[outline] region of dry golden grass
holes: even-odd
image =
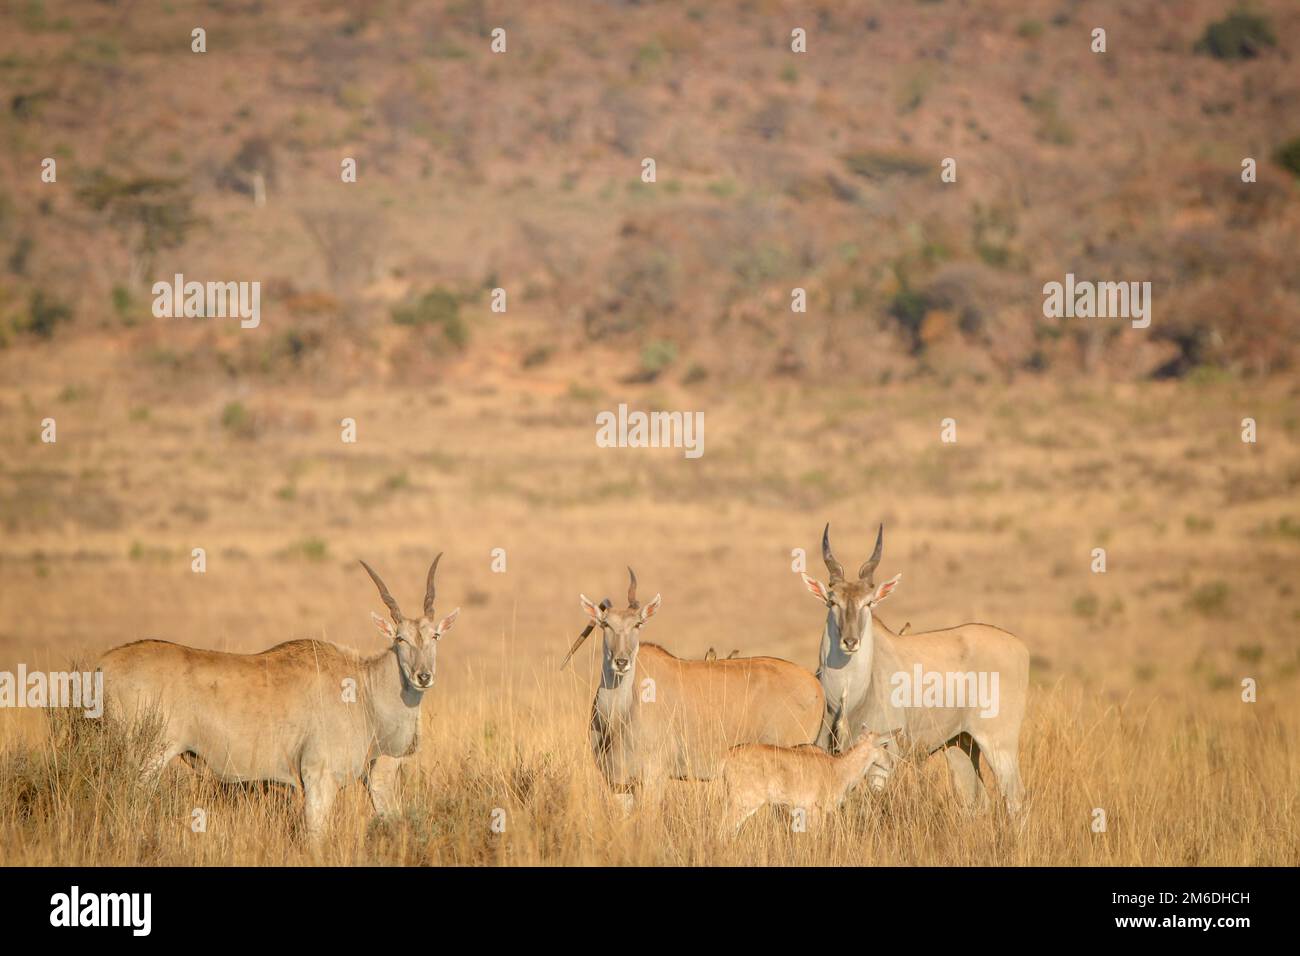
[[[582,371],[518,385],[482,364],[427,389],[320,393],[298,383],[244,394],[106,386],[92,355],[72,383],[23,374],[21,355],[7,355],[0,386],[0,574],[0,667],[60,668],[130,639],[158,637],[247,652],[290,638],[323,637],[373,654],[381,648],[366,616],[379,600],[354,558],[374,562],[402,602],[414,601],[432,553],[443,548],[439,608],[465,607],[441,651],[438,685],[427,701],[421,749],[404,772],[405,815],[373,823],[360,785],[345,791],[327,847],[315,857],[298,835],[298,800],[290,793],[218,786],[178,764],[155,790],[141,787],[102,733],[69,740],[33,711],[0,710],[0,859],[11,864],[1215,864],[1300,864],[1296,620],[1300,620],[1295,393],[1289,386],[1198,385],[824,389],[784,385],[727,394],[641,387],[633,405],[706,409],[706,456],[692,463],[674,452],[612,452],[594,447],[594,412],[619,400],[613,382]],[[582,621],[576,594],[619,594],[627,562],[665,603],[646,636],[687,657],[714,646],[815,664],[821,613],[790,572],[791,548],[812,549],[827,518],[846,564],[865,557],[877,519],[886,521],[885,571],[905,575],[883,618],[920,630],[978,618],[1021,634],[1034,654],[1021,764],[1033,807],[1021,834],[994,813],[970,818],[959,813],[939,761],[903,768],[883,797],[855,793],[825,833],[793,834],[778,812],[758,814],[733,843],[715,832],[722,796],[716,784],[672,784],[662,815],[624,817],[606,796],[585,744],[596,657],[589,646],[563,674],[555,667]],[[223,407],[237,397],[254,417],[248,436],[221,425]],[[34,441],[45,414],[59,418],[57,445]],[[939,419],[958,418],[958,445],[938,443]],[[337,421],[357,417],[360,443],[340,444]],[[1260,420],[1258,445],[1238,440],[1244,414]],[[208,573],[190,573],[190,548],[208,548]],[[1108,573],[1089,572],[1091,548],[1108,548]],[[1259,702],[1240,701],[1242,678],[1259,681]],[[490,572],[493,547],[507,549],[507,573]],[[192,809],[207,811],[207,832],[191,832]],[[1092,832],[1094,807],[1107,812],[1107,832]],[[495,808],[506,811],[505,833],[491,831]]]
[[[1058,687],[1035,693],[1022,752],[1032,803],[1027,825],[1019,832],[997,813],[967,815],[957,808],[939,760],[902,766],[884,795],[873,797],[860,788],[822,832],[795,833],[783,811],[761,811],[733,841],[718,833],[725,805],[719,783],[671,785],[662,810],[625,817],[606,792],[582,745],[583,706],[542,698],[533,706],[493,701],[489,691],[441,701],[418,754],[405,769],[401,817],[374,820],[361,785],[348,788],[336,811],[334,831],[324,848],[314,853],[301,834],[297,799],[288,790],[224,786],[177,763],[156,788],[138,783],[120,745],[97,730],[76,741],[56,734],[8,752],[0,769],[0,841],[7,864],[152,865],[306,864],[705,865],[1296,865],[1300,860],[1296,837],[1297,795],[1300,791],[1293,727],[1273,709],[1220,703],[1186,712],[1160,701],[1108,705]],[[1106,811],[1106,833],[1091,830],[1097,807]],[[206,831],[192,832],[193,810],[206,813]],[[504,832],[494,831],[494,814],[504,810]]]

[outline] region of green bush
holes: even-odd
[[[1050,90],[1037,95],[1027,95],[1022,98],[1030,110],[1039,119],[1039,125],[1035,132],[1036,137],[1041,141],[1055,145],[1069,146],[1073,144],[1075,137],[1074,130],[1062,114],[1058,96],[1055,90]]]
[[[1091,619],[1096,617],[1100,609],[1100,600],[1095,594],[1087,593],[1077,596],[1072,605],[1072,610],[1075,615],[1087,619]]]
[[[129,246],[132,272],[142,276],[152,275],[155,257],[159,251],[177,248],[184,244],[190,231],[202,221],[193,211],[193,198],[183,179],[146,176],[118,177],[101,170],[94,170],[76,191],[77,198],[91,210],[103,214]]]
[[[26,274],[28,262],[34,247],[34,242],[30,236],[23,235],[16,241],[14,247],[7,260],[7,265],[10,272],[15,275],[22,276]]]
[[[130,326],[135,324],[134,307],[134,301],[129,289],[125,285],[115,284],[110,291],[112,310],[121,324]]]
[[[293,543],[284,552],[285,556],[313,562],[320,562],[328,559],[328,543],[319,537],[312,536]]]
[[[1229,596],[1229,589],[1227,584],[1221,581],[1212,581],[1198,586],[1189,597],[1188,602],[1189,606],[1203,615],[1212,617],[1223,616],[1226,612]]]
[[[1237,11],[1216,22],[1209,24],[1194,49],[1199,53],[1207,53],[1215,58],[1226,60],[1254,58],[1260,54],[1264,48],[1276,46],[1276,37],[1269,21],[1265,17],[1244,11]]]
[[[452,293],[442,288],[436,288],[411,302],[392,309],[392,319],[396,324],[417,327],[432,327],[440,329],[447,341],[457,349],[462,349],[467,345],[469,337],[468,328],[460,314],[460,300]]]
[[[641,353],[641,367],[644,372],[657,376],[675,361],[677,357],[677,345],[669,340],[655,340],[646,344]]]
[[[1281,146],[1275,154],[1276,161],[1295,176],[1300,178],[1300,136],[1297,136]]]
[[[31,294],[27,317],[19,319],[16,324],[19,330],[29,332],[39,337],[47,339],[52,338],[56,327],[59,323],[70,321],[72,317],[72,311],[69,306],[48,295],[42,290],[36,290]]]
[[[256,433],[256,424],[253,416],[241,401],[232,401],[225,405],[221,414],[221,426],[234,436],[245,439],[254,437]]]
[[[899,286],[898,290],[890,299],[887,310],[890,317],[897,321],[906,335],[913,353],[919,353],[923,346],[921,338],[921,328],[925,315],[933,307],[930,300],[924,293],[914,289],[908,280],[906,271],[900,266],[896,265],[894,270]]]

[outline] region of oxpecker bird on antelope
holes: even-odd
[[[582,594],[579,600],[590,621],[562,661],[562,668],[594,628],[600,627],[602,637],[601,671],[589,722],[589,742],[601,773],[629,811],[639,799],[656,807],[667,780],[709,780],[719,775],[728,748],[743,743],[767,743],[786,747],[813,742],[824,711],[821,688],[813,675],[788,661],[767,657],[691,660],[678,658],[660,646],[642,640],[642,632],[662,604],[658,594],[643,606],[638,600],[636,576],[630,567],[627,608],[615,609],[607,598],[598,605]]]
[[[435,681],[437,646],[459,615],[459,608],[438,621],[434,614],[435,578],[441,553],[429,567],[422,615],[406,617],[376,572],[363,561],[391,615],[391,622],[371,614],[390,646],[371,658],[319,640],[293,640],[254,654],[217,652],[158,640],[138,641],[109,650],[100,660],[110,716],[127,723],[153,713],[161,723],[160,747],[144,767],[145,775],[155,778],[172,758],[183,755],[189,762],[200,761],[225,782],[267,781],[288,785],[303,792],[307,831],[313,839],[321,837],[340,787],[364,779],[377,813],[392,810],[396,759],[414,753],[418,745],[420,705]]]
[[[1020,729],[1027,701],[1029,651],[1020,638],[998,627],[976,623],[900,637],[874,618],[873,610],[898,587],[901,573],[876,584],[875,576],[883,551],[883,525],[879,528],[873,555],[861,565],[855,578],[848,578],[829,545],[829,523],[823,533],[822,549],[830,580],[824,583],[803,574],[805,587],[827,607],[817,671],[827,705],[817,742],[831,753],[840,753],[853,743],[844,728],[857,728],[882,733],[898,727],[915,747],[927,753],[944,752],[958,796],[967,805],[981,804],[986,796],[979,775],[980,759],[987,757],[1009,811],[1018,814],[1023,798],[1018,762]],[[872,789],[882,788],[889,774],[872,774]]]

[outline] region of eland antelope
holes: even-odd
[[[579,599],[590,620],[560,665],[562,669],[595,626],[601,629],[603,640],[601,675],[590,714],[589,741],[598,766],[610,787],[619,793],[625,809],[630,810],[640,796],[651,806],[657,806],[666,780],[713,780],[719,773],[728,748],[740,743],[809,744],[815,739],[824,709],[822,690],[814,676],[789,661],[768,657],[709,660],[680,660],[659,645],[641,641],[641,630],[660,607],[660,594],[642,606],[636,598],[636,576],[629,567],[628,608],[616,610],[607,599],[598,606],[583,595]]]
[[[1026,645],[1013,634],[988,624],[970,623],[941,630],[911,633],[904,639],[873,619],[873,609],[895,589],[902,574],[875,585],[874,577],[883,549],[883,524],[879,530],[874,552],[851,581],[831,551],[828,524],[823,535],[823,556],[831,578],[826,584],[803,574],[804,585],[827,606],[817,673],[828,707],[816,742],[833,754],[848,746],[843,727],[864,727],[877,732],[899,727],[917,748],[931,754],[943,749],[959,797],[968,805],[982,802],[985,795],[979,776],[980,756],[988,758],[1009,812],[1017,814],[1024,799],[1018,764],[1019,736],[1026,705],[1029,655]],[[887,773],[872,776],[873,790],[882,787]],[[991,696],[980,692],[991,687]]]
[[[408,619],[374,570],[362,561],[392,616],[391,623],[373,612],[372,619],[392,644],[383,652],[368,658],[318,640],[293,640],[252,655],[211,651],[158,640],[139,641],[113,648],[100,659],[109,711],[126,722],[153,712],[161,722],[161,748],[143,770],[153,778],[176,755],[200,760],[225,782],[270,781],[288,785],[303,792],[307,831],[313,839],[321,837],[340,787],[363,778],[378,813],[390,809],[396,759],[414,753],[418,745],[420,705],[435,681],[437,644],[459,615],[459,608],[437,622],[434,613],[435,579],[440,553],[429,569],[422,615]]]
[[[892,756],[893,735],[878,735],[863,728],[864,733],[852,746],[835,757],[816,746],[780,747],[764,744],[744,744],[730,749],[722,772],[728,797],[724,828],[731,833],[737,832],[746,820],[762,807],[768,804],[800,809],[805,813],[809,831],[821,822],[823,815],[837,809],[850,791],[859,784],[873,767],[883,767]]]

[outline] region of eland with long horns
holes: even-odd
[[[834,755],[846,751],[857,738],[848,731],[885,733],[899,728],[910,744],[926,753],[944,752],[958,796],[969,805],[983,803],[985,795],[979,775],[981,755],[988,758],[1009,811],[1018,813],[1024,796],[1018,766],[1019,737],[1027,699],[1029,655],[1026,645],[1012,633],[991,625],[973,623],[900,637],[874,618],[873,609],[899,585],[900,573],[876,585],[874,576],[883,551],[883,523],[879,528],[873,555],[860,566],[856,579],[849,579],[831,550],[828,523],[822,538],[823,557],[830,576],[825,584],[804,574],[805,587],[827,607],[817,673],[827,705],[816,743]],[[888,767],[874,768],[868,782],[878,791],[888,778]]]
[[[109,717],[128,722],[150,714],[161,720],[160,747],[143,769],[152,778],[176,755],[203,762],[222,782],[269,781],[288,785],[303,792],[307,831],[314,840],[322,836],[340,787],[363,778],[378,813],[391,809],[394,759],[412,754],[418,745],[420,704],[434,683],[437,644],[459,615],[459,608],[440,620],[434,617],[435,577],[440,554],[428,572],[422,615],[408,619],[375,571],[363,562],[393,620],[371,615],[391,645],[374,657],[364,657],[322,641],[296,639],[255,654],[224,653],[155,640],[138,641],[111,649],[101,659]]]
[[[635,573],[629,568],[628,607],[617,610],[607,598],[598,605],[582,594],[579,601],[590,620],[563,660],[562,668],[595,627],[602,631],[601,671],[589,722],[589,741],[597,763],[606,780],[629,811],[638,800],[656,807],[667,780],[709,780],[719,775],[729,747],[745,743],[765,743],[789,747],[814,741],[824,709],[821,689],[813,675],[789,661],[768,657],[693,660],[679,659],[660,646],[641,640],[641,631],[661,607],[660,594],[643,605],[637,599]]]

